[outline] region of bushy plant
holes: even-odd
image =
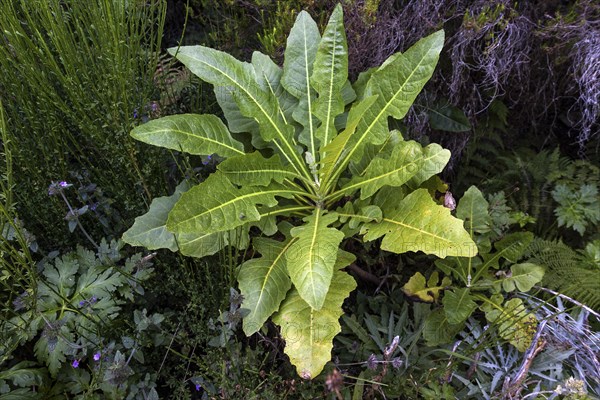
[[[14,344],[0,348],[4,373],[0,373],[0,394],[11,391],[10,382],[16,387],[36,387],[36,391],[48,396],[61,392],[89,396],[93,393],[103,393],[110,398],[143,398],[156,393],[151,372],[145,378],[143,368],[131,369],[133,363],[144,363],[144,348],[158,346],[166,341],[159,328],[164,317],[159,314],[148,315],[146,309],[124,313],[122,307],[145,293],[141,283],[149,277],[152,271],[150,258],[138,254],[121,262],[120,248],[122,243],[102,241],[97,253],[79,247],[76,251],[43,263],[35,285],[28,288],[13,300],[11,313],[1,332],[6,344]],[[17,355],[11,353],[18,346],[25,349],[31,347],[37,361],[26,360],[11,366],[10,359]],[[131,325],[127,326],[126,317],[133,317]]]
[[[347,78],[347,52],[341,6],[337,6],[321,38],[316,24],[305,11],[300,13],[289,36],[282,69],[261,53],[254,52],[252,63],[243,63],[222,52],[197,45],[171,50],[195,75],[212,84],[230,129],[215,116],[190,114],[165,117],[134,128],[132,136],[147,143],[199,155],[216,154],[224,159],[214,173],[196,187],[183,182],[174,195],[154,200],[147,215],[141,216],[123,238],[129,243],[154,248],[167,248],[198,257],[212,254],[227,245],[247,248],[251,229],[257,229],[274,238],[257,237],[252,240],[254,251],[262,256],[242,263],[237,277],[247,313],[242,324],[248,336],[258,331],[271,315],[286,341],[286,352],[302,377],[311,378],[319,374],[330,357],[333,336],[340,330],[338,319],[342,314],[342,302],[357,285],[343,269],[356,258],[343,250],[343,240],[361,234],[366,242],[384,237],[380,248],[397,253],[419,250],[440,256],[473,256],[476,247],[458,219],[432,197],[441,183],[437,177],[451,154],[434,143],[424,147],[413,141],[405,141],[399,131],[389,131],[388,118],[402,119],[434,69],[445,37],[441,31],[421,40],[406,52],[393,55],[380,67],[369,70],[352,85]]]

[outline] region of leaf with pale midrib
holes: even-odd
[[[253,248],[262,255],[261,257],[248,260],[241,265],[238,277],[239,287],[244,299],[241,307],[249,310],[243,321],[243,327],[245,334],[249,336],[258,331],[272,314],[277,311],[291,286],[291,281],[286,271],[285,253],[290,245],[290,241],[282,242],[260,237],[253,240]]]
[[[342,97],[342,88],[346,82],[348,74],[348,52],[344,27],[342,6],[338,4],[332,14],[319,45],[313,67],[313,73],[310,80],[312,87],[318,92],[318,97],[314,103],[312,112],[321,122],[315,133],[321,147],[327,145],[333,138],[336,132],[334,123],[335,117],[344,111],[344,101]]]
[[[305,224],[292,229],[291,233],[294,238],[294,242],[286,253],[287,270],[295,287],[302,298],[313,308],[318,310],[323,306],[326,296],[329,290],[339,247],[344,235],[341,231],[327,226],[337,221],[338,217],[336,213],[325,213],[320,209],[315,209],[312,215],[304,218]]]
[[[227,157],[244,154],[243,144],[233,139],[226,127],[220,119],[214,115],[182,114],[160,118],[138,126],[132,130],[131,136],[140,141],[165,148],[197,155],[206,155],[217,154],[223,157]]]
[[[419,189],[403,198],[396,209],[391,210],[384,210],[384,217],[380,223],[369,223],[365,225],[366,234],[364,238],[368,241],[384,236],[381,246],[382,249],[398,253],[403,253],[409,251],[422,251],[427,254],[434,254],[442,258],[449,256],[465,256],[470,257],[476,255],[476,246],[462,226],[464,222],[450,215],[450,210],[435,203],[425,189]]]
[[[184,193],[170,213],[167,222],[167,229],[177,234],[202,232],[204,234],[226,231],[253,221],[259,221],[261,216],[257,208],[258,204],[271,207],[278,204],[276,197],[292,198],[294,194],[305,194],[280,184],[274,183],[266,187],[256,186],[245,186],[237,189],[223,174],[218,172],[211,175],[203,182]]]
[[[279,155],[275,155],[269,158],[264,158],[258,151],[230,158],[219,164],[218,169],[233,183],[238,185],[259,186],[265,186],[274,181],[282,184],[286,178],[292,181],[302,178],[289,165],[284,166],[281,161]]]
[[[342,330],[338,320],[343,313],[342,305],[344,301],[356,287],[356,283],[350,275],[340,270],[354,261],[354,255],[339,250],[333,278],[336,284],[331,286],[321,310],[315,310],[303,300],[296,289],[292,290],[281,305],[278,313],[273,317],[273,321],[281,327],[281,334],[287,343],[284,350],[297,370],[298,374],[305,379],[311,379],[315,377],[322,371],[324,366],[331,358],[331,351],[333,347],[333,338]]]
[[[316,156],[317,144],[314,134],[319,121],[311,114],[312,104],[315,94],[310,85],[310,76],[312,75],[313,65],[321,37],[317,25],[307,12],[301,11],[298,15],[294,24],[288,36],[284,56],[283,75],[280,82],[288,92],[300,101],[292,114],[293,118],[304,127],[299,134],[299,142],[305,145],[310,153]]]
[[[173,233],[167,230],[166,224],[169,213],[184,192],[188,190],[191,185],[186,180],[179,185],[171,196],[159,197],[153,200],[147,213],[136,218],[133,226],[124,233],[122,239],[127,243],[133,246],[143,246],[150,250],[166,248],[172,251],[178,250],[178,245]]]

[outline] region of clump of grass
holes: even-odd
[[[14,208],[13,189],[14,185],[12,165],[13,161],[12,150],[14,143],[10,140],[2,103],[0,101],[0,142],[2,146],[2,154],[4,162],[3,173],[0,177],[0,268],[2,272],[0,276],[0,298],[4,300],[0,304],[0,353],[0,365],[10,358],[12,353],[19,343],[18,327],[10,326],[9,319],[13,317],[20,302],[31,301],[34,308],[37,295],[35,291],[37,274],[30,250],[32,243],[32,237],[22,226],[18,219]]]
[[[20,215],[43,238],[49,237],[60,238],[64,228],[55,223],[63,212],[58,202],[48,202],[46,190],[51,181],[61,181],[83,171],[89,172],[90,180],[103,188],[128,215],[135,215],[161,186],[161,154],[152,149],[136,145],[128,133],[136,122],[135,111],[144,109],[155,96],[153,79],[157,64],[167,3],[162,0],[124,2],[108,0],[72,1],[50,0],[0,2],[0,25],[3,29],[0,35],[0,95],[4,101],[8,120],[12,128],[10,135],[14,144],[15,194]]]

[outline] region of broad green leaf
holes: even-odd
[[[320,147],[327,145],[335,135],[335,117],[344,111],[344,101],[341,94],[342,88],[347,81],[348,73],[348,54],[345,31],[343,23],[343,14],[342,7],[339,3],[333,11],[320,43],[313,66],[313,73],[311,77],[311,85],[319,95],[313,106],[312,113],[322,122],[314,134],[319,140]]]
[[[460,332],[464,325],[465,324],[450,324],[446,315],[442,309],[439,309],[434,311],[426,317],[423,329],[423,336],[426,341],[428,346],[437,346],[448,343],[454,340],[456,334]]]
[[[450,286],[452,282],[448,277],[444,277],[440,284],[439,279],[439,275],[437,271],[434,271],[427,282],[425,278],[420,272],[416,272],[403,287],[402,290],[406,296],[414,300],[431,303],[436,302],[438,299],[441,291]]]
[[[281,305],[278,313],[273,317],[273,321],[281,327],[281,335],[286,340],[285,352],[301,377],[305,379],[312,379],[321,373],[325,364],[331,359],[331,351],[333,347],[333,338],[342,330],[338,320],[343,313],[342,305],[344,301],[356,287],[356,283],[352,277],[339,269],[351,263],[353,259],[339,255],[333,278],[336,284],[331,286],[321,309],[317,311],[304,301],[296,289],[292,290]]]
[[[192,257],[201,258],[206,256],[215,254],[224,248],[228,245],[228,233],[224,232],[216,232],[212,233],[191,233],[177,234],[176,237],[179,250],[183,255]]]
[[[286,179],[293,181],[296,179],[303,179],[294,170],[290,165],[284,166],[281,162],[279,155],[275,155],[270,158],[266,159],[258,152],[254,152],[243,155],[229,158],[218,165],[218,169],[226,176],[228,180],[237,185],[254,186],[265,186],[274,181],[282,184]]]
[[[250,133],[252,136],[252,143],[255,148],[262,148],[266,147],[266,143],[260,138],[259,131],[259,127],[256,121],[252,118],[244,116],[241,112],[233,96],[232,92],[223,88],[215,85],[214,90],[215,96],[220,107],[227,122],[227,126],[232,133]]]
[[[480,235],[491,231],[490,228],[492,222],[488,210],[488,203],[485,199],[480,191],[475,186],[471,186],[465,193],[458,203],[456,210],[457,217],[464,220],[464,226],[471,238],[475,241],[480,252],[484,253],[489,251],[491,245],[487,237]],[[473,257],[465,260],[464,263],[460,259],[456,258],[454,260],[457,267],[457,271],[462,277],[465,283],[469,286],[476,283],[482,275],[484,271],[480,269],[473,280],[473,273],[476,267],[481,266],[480,259]]]
[[[341,174],[342,170],[337,168],[338,164],[347,151],[347,144],[354,133],[364,114],[375,102],[377,96],[371,96],[354,105],[350,110],[346,127],[344,131],[337,136],[327,145],[321,148],[321,167],[320,171],[322,184],[328,184]]]
[[[489,204],[482,194],[476,186],[471,186],[464,194],[458,203],[456,210],[457,217],[465,221],[465,228],[468,231],[473,239],[476,233],[485,233],[490,232],[491,220],[488,210]]]
[[[352,202],[347,202],[344,206],[337,209],[336,212],[338,215],[340,222],[345,223],[349,220],[349,227],[352,229],[356,229],[360,223],[373,221],[380,222],[382,218],[382,212],[380,208],[374,205],[370,205],[363,207],[359,210],[355,211]]]
[[[279,104],[281,115],[286,123],[291,123],[291,115],[298,103],[297,99],[285,90],[281,82],[283,71],[269,56],[255,51],[252,56],[252,64],[255,71],[257,82],[265,92],[271,92],[277,99]]]
[[[317,207],[312,214],[304,219],[305,224],[291,230],[294,242],[286,253],[287,269],[293,283],[299,294],[312,308],[319,310],[323,305],[330,286],[338,253],[339,245],[344,237],[343,232],[327,226],[337,221],[338,217],[336,213],[326,213]]]
[[[227,157],[244,154],[243,144],[234,140],[231,136],[227,128],[219,118],[213,115],[183,114],[159,118],[138,126],[132,130],[131,136],[145,143],[191,154],[200,155],[206,155],[217,154],[223,157]]]
[[[377,193],[373,198],[369,199],[372,204],[376,205],[383,210],[386,210],[386,213],[390,213],[394,210],[399,207],[401,200],[409,193],[408,189],[404,186],[400,187],[384,186]]]
[[[405,140],[399,130],[391,130],[384,144],[378,145],[368,144],[364,147],[363,156],[359,162],[351,162],[349,165],[350,172],[354,175],[363,175],[366,169],[375,157],[379,156],[379,157],[387,159],[392,153],[395,147]]]
[[[283,75],[280,82],[288,92],[298,99],[299,103],[293,113],[293,118],[304,127],[299,136],[299,141],[308,147],[308,151],[316,157],[317,146],[315,134],[317,121],[311,114],[314,98],[314,94],[310,85],[310,78],[319,43],[321,39],[317,25],[307,12],[301,11],[298,15],[288,37],[284,58]]]
[[[285,253],[291,245],[291,241],[281,242],[265,238],[258,237],[253,240],[253,248],[261,254],[260,258],[248,260],[241,265],[238,277],[240,291],[244,298],[241,307],[250,310],[243,320],[243,327],[245,334],[249,336],[258,331],[272,314],[277,311],[291,286],[291,281],[287,273],[285,262]]]
[[[134,223],[131,228],[124,233],[122,239],[127,243],[133,246],[142,246],[150,250],[166,248],[172,251],[178,250],[178,246],[173,233],[168,231],[166,227],[167,218],[169,213],[184,192],[188,190],[191,184],[185,181],[178,185],[172,196],[158,197],[153,200],[147,213],[136,218]]]
[[[451,154],[449,150],[443,148],[437,144],[433,143],[423,148],[423,161],[421,166],[413,177],[406,183],[410,188],[415,189],[435,175],[442,171],[450,159]],[[457,216],[462,219],[458,214]]]
[[[483,254],[484,262],[482,268],[484,271],[492,267],[496,269],[500,268],[499,263],[500,259],[504,258],[505,259],[512,263],[516,263],[522,256],[526,249],[533,240],[534,236],[532,232],[517,232],[508,235],[494,244],[496,252],[489,254]]]
[[[349,195],[360,189],[361,193],[360,198],[365,199],[370,197],[382,187],[386,185],[399,187],[405,183],[416,174],[421,167],[423,160],[421,147],[417,142],[411,141],[399,142],[388,159],[379,157],[375,157],[366,169],[362,176],[354,176],[347,185],[342,186],[340,190],[331,196],[335,196],[339,193],[343,193]]]
[[[260,220],[250,222],[244,225],[239,226],[234,229],[227,231],[211,233],[191,233],[177,234],[176,237],[180,252],[184,255],[199,258],[215,254],[227,246],[231,246],[239,250],[243,250],[249,247],[250,241],[250,228],[254,226],[259,228],[265,235],[273,235],[276,228],[271,227],[275,220],[268,213],[259,208]]]
[[[251,64],[241,62],[228,54],[217,50],[201,46],[184,46],[168,50],[173,54],[196,75],[201,79],[231,93],[243,116],[254,118],[258,123],[262,139],[267,142],[272,141],[288,161],[300,174],[302,170],[307,174],[305,167],[295,148],[294,127],[286,124],[280,112],[279,104],[276,97],[270,92],[263,91],[257,83],[255,72]]]
[[[433,129],[451,132],[466,132],[471,130],[471,125],[468,119],[462,110],[446,102],[444,102],[427,109],[430,124]]]
[[[229,230],[253,221],[259,221],[261,216],[257,208],[259,204],[269,207],[273,207],[278,203],[276,197],[283,197],[290,198],[296,195],[301,195],[305,193],[274,183],[266,187],[248,186],[237,188],[222,173],[214,173],[203,182],[183,194],[170,213],[167,222],[167,229],[177,234],[195,234],[199,232],[207,234]]]
[[[397,253],[403,253],[409,251],[422,251],[428,254],[434,254],[441,258],[449,256],[462,256],[471,257],[476,254],[476,247],[468,234],[463,227],[463,221],[455,218],[450,214],[450,210],[435,203],[425,189],[418,189],[405,197],[399,203],[398,207],[390,211],[383,209],[384,217],[380,223],[369,223],[365,225],[366,233],[364,238],[367,242],[384,236],[381,246],[383,250],[391,251]]]
[[[544,275],[544,268],[538,265],[530,263],[523,263],[519,264],[515,264],[511,266],[511,274],[497,283],[501,282],[503,289],[507,292],[514,291],[517,287],[520,292],[528,292],[533,286],[541,281]]]
[[[6,365],[0,373],[0,386],[4,383],[3,381],[9,380],[15,385],[21,387],[34,386],[38,386],[42,385],[44,378],[44,372],[42,368],[38,368],[36,363],[31,361],[20,361],[9,368]],[[25,396],[21,397],[14,397],[12,398],[18,400],[36,398],[32,396]],[[10,394],[16,394],[14,390],[11,390]],[[2,395],[0,395],[0,399],[4,399]],[[4,352],[3,356],[7,354]]]
[[[357,79],[352,85],[358,99],[361,100],[364,98],[364,94],[367,84],[371,77],[373,73],[377,71],[380,67],[373,67],[365,71],[360,72]]]
[[[432,75],[438,60],[444,41],[444,31],[440,31],[420,40],[404,53],[391,56],[391,60],[372,74],[365,88],[364,97],[378,95],[375,105],[367,111],[357,128],[358,135],[354,135],[349,145],[349,151],[345,162],[359,160],[362,155],[360,149],[367,143],[382,144],[388,136],[388,117],[401,119],[405,116],[416,97]]]
[[[477,307],[477,303],[474,302],[473,296],[471,296],[469,288],[461,288],[445,292],[442,300],[444,312],[447,318],[449,324],[454,325],[464,322],[473,312]]]
[[[355,100],[356,100],[356,94],[354,90],[350,81],[348,80],[347,79],[341,90],[341,95],[344,102],[344,105],[347,105],[351,103]]]

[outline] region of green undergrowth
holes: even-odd
[[[52,222],[60,219],[65,210],[57,203],[47,200],[47,189],[52,181],[76,181],[82,188],[92,184],[97,186],[126,220],[165,186],[158,167],[166,157],[159,152],[140,148],[128,136],[128,131],[151,112],[157,95],[154,82],[166,9],[164,1],[153,1],[147,4],[139,1],[118,2],[110,0],[76,1],[23,1],[2,2],[0,6],[0,24],[3,32],[0,38],[0,95],[4,103],[10,138],[13,142],[14,194],[19,214],[29,228],[36,231],[40,241],[50,246],[70,241],[60,225]],[[119,234],[118,227],[95,231],[101,234]]]

